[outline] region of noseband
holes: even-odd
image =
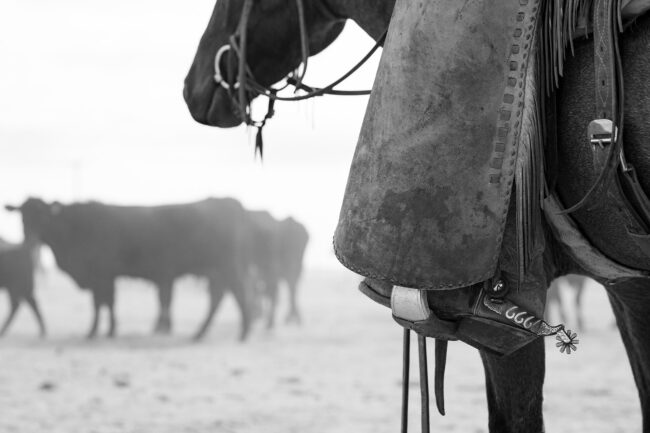
[[[321,88],[305,85],[303,79],[306,73],[309,55],[309,38],[305,16],[305,10],[303,0],[295,0],[298,17],[301,49],[301,62],[302,68],[299,67],[284,78],[285,82],[282,86],[277,88],[260,84],[252,72],[247,61],[248,22],[255,0],[244,0],[242,11],[237,29],[229,38],[228,44],[221,46],[217,51],[214,62],[214,79],[216,83],[227,91],[233,103],[237,114],[246,125],[258,128],[257,133],[255,151],[262,155],[262,129],[267,121],[274,115],[274,101],[300,101],[324,95],[353,96],[370,94],[370,90],[339,90],[333,89],[345,80],[355,72],[382,46],[388,30],[383,33],[368,53],[356,64],[340,77],[327,86]],[[250,101],[259,94],[268,98],[267,112],[262,120],[253,120],[251,116]],[[227,56],[227,71],[234,71],[234,57],[237,57],[237,78],[235,82],[228,81],[228,74],[222,74],[222,62],[223,56],[232,50],[236,56]],[[282,96],[278,93],[290,86],[294,87],[294,94],[289,96]],[[320,5],[330,15],[335,16],[325,5]],[[303,90],[303,94],[295,94],[299,90]]]

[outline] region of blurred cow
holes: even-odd
[[[21,244],[12,244],[0,239],[0,287],[7,290],[10,307],[9,314],[0,330],[0,336],[4,335],[12,322],[20,305],[21,301],[25,301],[31,308],[37,320],[41,337],[45,337],[46,329],[38,305],[34,297],[34,281],[35,259],[37,251],[37,247],[29,246],[25,243]]]
[[[267,327],[272,328],[274,324],[279,284],[284,281],[289,289],[289,311],[285,321],[300,323],[301,319],[296,300],[298,283],[302,273],[303,258],[309,236],[304,226],[292,218],[287,218],[281,221],[275,219],[267,211],[251,211],[250,215],[253,222],[252,238],[254,242],[251,256],[252,270],[254,274],[253,280],[257,282],[255,285],[268,301],[267,322]]]
[[[149,280],[157,286],[161,311],[154,331],[164,333],[171,331],[170,309],[173,283],[177,278],[187,274],[206,277],[209,284],[210,305],[208,313],[194,338],[200,338],[205,334],[226,291],[232,292],[241,312],[242,323],[240,337],[242,341],[248,334],[250,322],[243,283],[246,266],[242,245],[246,230],[246,212],[238,201],[228,198],[220,199],[212,198],[189,204],[147,207],[107,205],[95,202],[69,204],[48,203],[36,198],[30,198],[19,207],[7,206],[7,209],[21,211],[26,241],[42,242],[50,247],[59,267],[71,276],[80,288],[88,289],[93,293],[94,315],[88,338],[96,337],[101,307],[107,307],[110,319],[109,336],[115,336],[116,324],[114,309],[115,279],[121,275]]]
[[[547,293],[545,317],[550,320],[549,313],[551,308],[557,308],[560,323],[571,323],[567,316],[567,306],[563,297],[560,293],[560,287],[565,291],[571,290],[575,292],[573,307],[575,314],[575,324],[576,330],[584,330],[584,324],[582,306],[582,298],[583,292],[590,280],[588,277],[574,274],[570,274],[565,276],[557,278],[552,281]]]

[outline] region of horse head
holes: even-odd
[[[303,43],[305,43],[309,55],[317,54],[334,41],[342,31],[345,24],[345,18],[334,12],[324,0],[266,0],[262,2],[253,2],[247,14],[245,61],[251,74],[261,86],[269,86],[281,80],[299,67],[303,58]],[[184,97],[193,118],[203,124],[220,127],[235,127],[243,122],[229,90],[229,86],[237,87],[237,72],[228,67],[237,63],[237,50],[232,48],[232,41],[240,42],[237,35],[242,18],[246,0],[218,0],[207,27],[201,39],[192,65],[185,80]],[[248,91],[248,100],[254,98],[258,93]],[[215,79],[215,75],[223,77],[220,84]],[[301,30],[301,19],[305,24]]]

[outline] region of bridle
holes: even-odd
[[[256,127],[257,131],[255,153],[259,152],[261,157],[263,151],[262,130],[268,120],[274,116],[274,101],[300,101],[324,95],[351,96],[366,95],[370,94],[370,90],[337,90],[334,88],[353,74],[382,46],[388,30],[383,33],[365,56],[344,74],[325,87],[315,87],[304,84],[303,80],[307,70],[309,54],[309,37],[306,24],[304,0],[295,0],[298,17],[301,52],[301,63],[302,67],[290,73],[284,78],[285,82],[281,87],[266,86],[260,83],[253,74],[247,62],[248,23],[254,4],[254,0],[244,0],[241,14],[236,31],[230,36],[228,44],[222,46],[217,50],[214,63],[214,79],[216,83],[227,91],[233,103],[236,113],[246,125]],[[254,96],[265,96],[268,100],[267,112],[262,120],[254,120],[251,114],[250,103]],[[226,65],[229,74],[222,73],[222,60],[224,55],[232,51],[235,55],[228,55]],[[291,86],[295,89],[293,95],[282,96],[278,93]],[[237,75],[234,82],[228,80],[235,68],[235,59]],[[319,5],[330,15],[337,18],[324,4]],[[304,94],[295,94],[302,90]]]

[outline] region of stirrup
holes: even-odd
[[[435,363],[435,395],[437,407],[441,414],[445,416],[444,399],[444,375],[448,340],[459,339],[477,348],[494,352],[502,355],[511,353],[538,338],[544,336],[555,335],[560,352],[569,354],[577,349],[577,334],[565,329],[564,325],[552,326],[507,299],[507,287],[502,280],[497,280],[494,285],[485,284],[473,308],[474,316],[463,317],[458,323],[439,319],[429,307],[426,291],[396,286],[392,288],[390,303],[394,319],[404,327],[403,340],[402,407],[401,418],[401,433],[407,433],[408,423],[410,352],[410,331],[415,330],[418,335],[418,343],[421,401],[421,432],[430,433],[428,373],[426,342],[427,335],[436,337]],[[378,292],[387,290],[384,285],[373,287],[372,282],[364,285],[365,281],[360,284],[360,290],[383,305],[387,296]],[[495,331],[500,332],[498,342],[492,345],[484,343],[487,337]]]
[[[484,350],[500,355],[509,355],[540,337],[556,335],[557,345],[561,352],[569,354],[577,349],[578,340],[576,335],[562,325],[552,326],[508,299],[506,286],[500,279],[494,284],[486,284],[477,296],[471,314],[460,316],[457,321],[441,320],[428,306],[427,291],[396,286],[392,289],[391,304],[394,320],[402,326],[428,337],[447,340],[460,340],[480,350]]]

